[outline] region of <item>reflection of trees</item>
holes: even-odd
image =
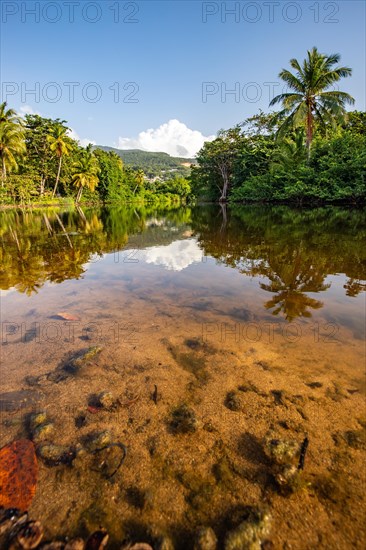
[[[353,297],[357,296],[360,292],[365,291],[366,291],[366,284],[365,282],[361,282],[359,279],[357,280],[350,278],[343,287],[346,289],[346,295],[349,296]]]
[[[226,232],[218,231],[220,210],[217,206],[206,209],[197,208],[193,212],[193,227],[196,231],[199,242],[205,253],[216,258],[218,262],[234,268],[247,275],[265,277],[269,282],[260,282],[260,286],[263,290],[276,294],[263,305],[275,315],[281,314],[290,321],[300,316],[310,317],[312,309],[322,308],[322,302],[310,297],[307,293],[324,292],[331,286],[325,283],[325,278],[330,274],[343,273],[350,278],[345,287],[348,296],[354,296],[366,287],[365,283],[360,280],[365,279],[366,251],[363,246],[366,234],[362,211],[352,211],[335,208],[329,209],[295,210],[285,207],[270,208],[250,206],[232,208],[222,220]]]
[[[38,291],[47,280],[58,283],[68,279],[79,279],[86,271],[85,265],[95,256],[119,250],[128,246],[131,236],[152,233],[154,244],[160,240],[172,240],[178,237],[176,226],[184,225],[190,221],[190,209],[182,209],[178,211],[166,209],[162,212],[157,212],[156,208],[138,207],[97,208],[83,211],[80,207],[63,213],[51,209],[42,211],[12,210],[0,212],[0,288],[4,290],[14,288],[29,295]],[[163,220],[163,227],[158,226],[155,230],[150,229],[148,222],[150,218]],[[169,225],[174,229],[170,233],[166,230]]]
[[[330,284],[324,284],[324,271],[312,265],[311,260],[305,258],[301,249],[294,252],[294,257],[290,258],[286,254],[278,255],[270,260],[270,267],[262,270],[261,274],[268,278],[270,282],[269,284],[260,283],[260,287],[265,290],[276,294],[273,298],[264,304],[266,309],[273,309],[272,314],[277,315],[282,312],[286,320],[291,321],[298,317],[311,317],[310,309],[320,309],[323,305],[323,303],[308,296],[306,292],[320,292],[328,289]]]

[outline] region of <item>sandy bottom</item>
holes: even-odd
[[[16,294],[7,296],[2,305],[3,337],[1,383],[3,392],[34,389],[41,393],[39,402],[23,409],[1,412],[1,445],[29,435],[26,419],[31,411],[46,410],[56,429],[50,442],[73,447],[95,432],[110,430],[114,442],[122,442],[129,450],[124,464],[110,480],[94,469],[91,455],[80,455],[71,465],[48,466],[40,459],[38,488],[29,512],[44,523],[47,538],[86,534],[102,525],[110,532],[110,548],[119,548],[118,542],[129,536],[134,540],[151,540],[162,533],[172,537],[177,549],[191,548],[195,530],[201,525],[213,526],[221,543],[236,510],[245,505],[267,506],[273,516],[270,539],[274,548],[312,549],[365,548],[365,383],[363,342],[343,326],[333,339],[320,316],[290,325],[269,317],[259,317],[257,299],[249,294],[239,306],[236,295],[209,297],[212,291],[192,290],[193,286],[179,289],[163,281],[153,289],[130,281],[112,281],[108,286],[91,279],[81,284],[69,282],[53,286],[30,301]],[[274,481],[272,466],[263,451],[263,438],[271,427],[280,437],[302,441],[306,435],[310,440],[304,468],[304,488],[292,494],[283,494]],[[45,375],[62,367],[73,354],[97,345],[103,350],[77,372],[58,382],[42,377],[36,387],[29,387],[25,377]],[[194,433],[176,434],[171,426],[172,412],[184,403],[195,412],[198,427]],[[114,411],[87,409],[94,394],[110,390],[120,403]],[[80,322],[73,323],[51,318],[61,310],[80,317]],[[227,405],[227,393],[235,390],[240,410],[230,410]],[[28,333],[13,332],[7,323],[23,324]],[[31,334],[32,323],[39,323],[40,334]],[[82,426],[75,420],[86,417]]]

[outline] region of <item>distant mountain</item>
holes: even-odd
[[[123,150],[111,147],[96,145],[93,149],[100,149],[107,152],[112,151],[119,155],[125,164],[129,165],[135,169],[142,169],[148,178],[161,177],[164,179],[170,177],[176,173],[177,174],[185,176],[189,175],[190,165],[196,163],[195,159],[177,157],[173,157],[166,153],[160,152],[149,152],[137,149]]]

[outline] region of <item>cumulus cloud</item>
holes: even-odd
[[[68,132],[69,137],[70,137],[75,140],[78,141],[81,147],[85,147],[91,143],[92,145],[96,145],[96,142],[90,139],[86,138],[81,139],[77,133],[73,128],[70,128]]]
[[[34,110],[30,105],[25,104],[21,106],[19,110],[19,115],[23,117],[28,114],[39,115],[40,115],[40,113]]]
[[[152,152],[165,152],[173,156],[189,158],[194,157],[203,145],[205,141],[212,141],[216,136],[205,136],[199,131],[189,129],[185,124],[176,119],[172,119],[156,128],[140,132],[137,138],[133,138],[119,137],[118,144],[118,148],[123,149],[140,149]]]

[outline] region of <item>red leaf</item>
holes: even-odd
[[[80,318],[71,314],[70,314],[66,312],[59,312],[61,313],[57,313],[57,316],[64,320],[69,321],[80,321]]]
[[[29,440],[25,439],[19,439],[3,447],[0,451],[0,506],[7,508],[17,508],[24,512],[28,509],[35,494],[38,474],[38,467],[37,460],[33,443]]]

